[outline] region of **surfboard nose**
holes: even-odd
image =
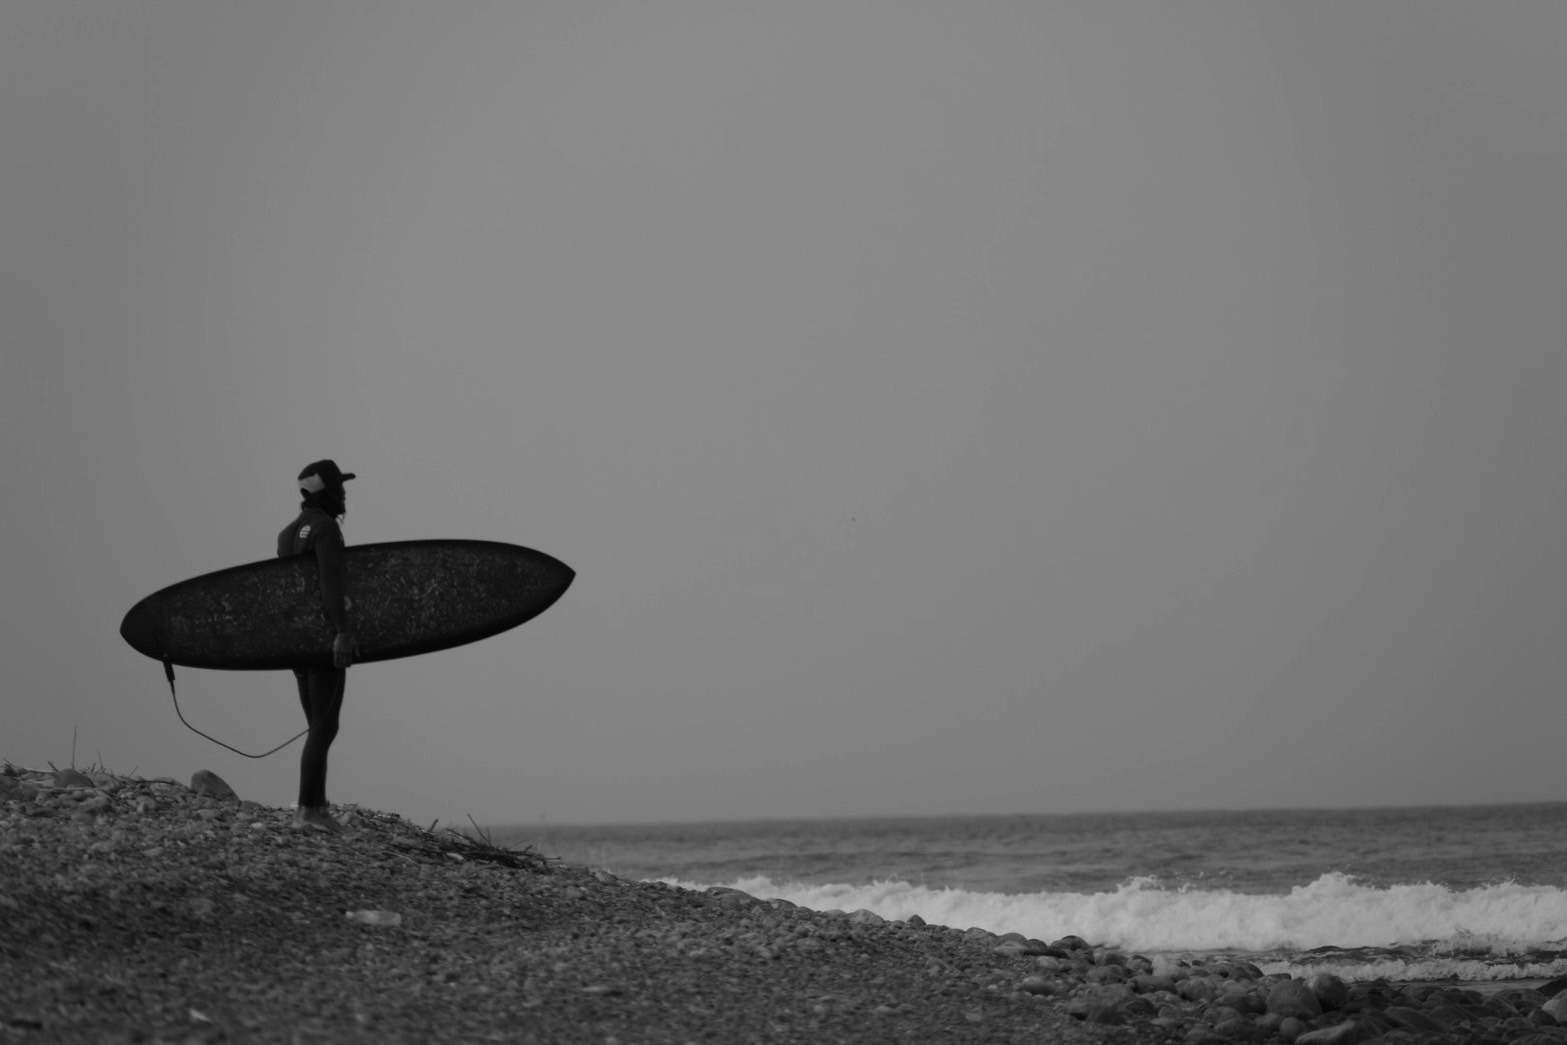
[[[135,605],[126,613],[119,630],[122,637],[134,650],[155,659],[162,659],[161,638],[159,634],[155,616],[145,599]]]

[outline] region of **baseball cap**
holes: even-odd
[[[344,473],[332,459],[323,459],[310,464],[299,473],[298,484],[301,490],[310,493],[318,492],[329,487],[341,488],[343,483],[356,477],[355,473]]]

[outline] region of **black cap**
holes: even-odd
[[[308,493],[313,493],[325,488],[342,488],[343,483],[356,477],[355,473],[343,473],[335,462],[329,459],[324,459],[312,463],[300,472],[298,478],[300,489]]]

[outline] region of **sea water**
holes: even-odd
[[[694,888],[721,885],[819,910],[870,910],[891,920],[917,915],[929,923],[1020,934],[1047,941],[1070,934],[1144,955],[1245,957],[1269,972],[1331,971],[1350,979],[1501,981],[1543,979],[1567,972],[1567,803],[1429,808],[1186,812],[727,822],[606,826],[525,825],[492,831],[495,840],[530,845],[543,854],[621,875]]]

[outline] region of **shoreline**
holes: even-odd
[[[1508,984],[1489,994],[1460,987],[1266,976],[1245,962],[1160,963],[1069,937],[1050,942],[854,912],[819,912],[720,888],[698,892],[653,882],[634,882],[450,831],[431,832],[392,814],[340,806],[340,834],[293,827],[291,811],[242,801],[198,773],[197,788],[173,780],[7,767],[0,776],[0,1041],[434,1041],[595,1042],[1049,1042],[1400,1041],[1469,1041],[1478,1033],[1510,1041],[1527,1032],[1567,1043],[1552,993]]]

